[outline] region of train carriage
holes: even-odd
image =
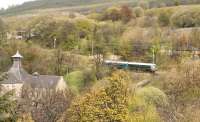
[[[105,60],[104,63],[109,66],[111,67],[115,67],[119,69],[126,69],[133,70],[146,71],[155,72],[157,70],[156,65],[157,64],[149,63],[143,63],[133,62],[117,61]]]

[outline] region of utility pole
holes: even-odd
[[[155,63],[155,49],[153,47],[153,63]]]
[[[56,48],[56,41],[57,41],[56,37],[54,37],[53,48]]]

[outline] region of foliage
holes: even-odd
[[[135,12],[136,17],[142,17],[144,14],[144,9],[140,7],[135,7],[133,10],[134,14]]]
[[[73,93],[72,95],[70,91],[56,91],[52,89],[33,89],[28,85],[25,84],[25,85],[22,90],[22,97],[20,101],[18,102],[17,111],[20,117],[21,115],[23,120],[23,115],[25,115],[28,113],[30,113],[34,121],[53,122],[59,120],[62,115],[63,112],[68,108],[73,97]]]
[[[0,121],[15,121],[17,117],[16,116],[15,109],[16,105],[16,101],[14,100],[13,99],[14,91],[10,91],[6,93],[3,94],[3,96],[1,92],[0,101]]]
[[[34,122],[34,119],[33,121],[32,117],[30,113],[26,113],[22,115],[20,115],[20,118],[19,116],[16,122]]]
[[[95,75],[92,71],[91,69],[84,69],[86,70],[79,71],[75,71],[70,73],[65,76],[65,79],[70,87],[71,87],[72,90],[76,90],[73,92],[79,92],[85,88],[90,86],[96,79]]]
[[[127,113],[128,115],[127,106],[127,89],[125,84],[126,80],[126,75],[122,72],[118,72],[118,73],[111,75],[113,76],[107,79],[110,81],[110,85],[105,88],[104,88],[97,92],[93,92],[85,94],[84,96],[77,99],[73,102],[70,108],[66,113],[67,115],[67,119],[72,122],[75,121],[118,121],[122,122],[127,120]]]
[[[200,42],[199,44],[200,40],[200,37],[199,32],[200,34],[200,29],[194,29],[196,28],[192,29],[190,36],[191,44],[193,47],[200,48]]]
[[[142,0],[138,2],[138,6],[139,6],[144,9],[148,9],[149,8],[149,4],[148,1]]]
[[[167,99],[165,94],[160,90],[156,88],[152,87],[146,87],[142,88],[136,89],[135,93],[134,93],[131,95],[129,95],[129,121],[134,122],[160,122],[161,120],[161,119],[158,113],[156,105],[157,106],[165,106],[167,102],[168,103],[166,99]]]
[[[131,19],[135,17],[134,13],[133,13],[131,8],[128,6],[124,5],[120,7],[112,7],[107,9],[104,14],[102,19],[104,20],[108,20],[117,21],[121,20],[126,23],[127,22],[131,20]]]
[[[109,20],[116,21],[120,20],[121,16],[120,11],[120,9],[116,7],[110,7],[112,8],[108,8],[105,12],[103,16],[103,20]]]
[[[182,27],[196,27],[200,26],[200,13],[198,7],[197,9],[191,8],[192,9],[181,10],[183,11],[178,11],[173,14],[171,18],[171,23],[173,26],[181,28]]]
[[[167,11],[163,11],[162,14],[161,12],[158,18],[159,22],[161,26],[168,26],[170,23],[170,15]]]
[[[124,6],[126,5],[122,6],[121,7],[120,11],[121,15],[121,20],[126,23],[127,22],[128,22],[133,18],[137,15],[135,15],[133,14],[133,10],[128,6]]]
[[[7,28],[5,23],[0,17],[0,45],[2,42],[2,40],[6,38],[6,32]]]
[[[200,77],[199,72],[199,66],[200,66],[198,62],[195,62],[191,63],[186,63],[179,68],[177,72],[178,73],[176,78],[172,79],[175,81],[171,81],[170,84],[171,84],[168,89],[168,93],[174,96],[176,100],[176,101],[183,102],[188,101],[188,102],[193,100],[198,99],[199,95],[200,95],[199,93],[200,87],[200,83],[198,82]]]
[[[146,88],[142,88],[135,91],[137,92],[135,94],[139,97],[140,97],[145,100],[146,103],[155,105],[160,106],[166,106],[168,103],[167,97],[160,89],[152,87],[144,87]]]

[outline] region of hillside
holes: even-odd
[[[70,10],[71,10],[71,7],[73,11],[75,7],[78,12],[80,8],[84,8],[84,7],[88,8],[92,8],[94,6],[98,8],[99,7],[110,5],[108,6],[110,6],[117,3],[118,4],[120,4],[122,2],[123,4],[135,1],[135,0],[131,1],[133,0],[35,0],[37,1],[25,2],[24,4],[12,7],[7,9],[8,10],[0,11],[0,15],[11,15],[20,14],[28,12],[35,10],[42,9],[53,9],[64,8]],[[99,5],[100,3],[100,6]]]
[[[49,9],[67,8],[68,12],[70,10],[81,12],[83,13],[86,11],[93,10],[94,8],[98,11],[110,6],[115,5],[127,4],[131,6],[137,6],[135,5],[142,3],[144,6],[144,4],[151,8],[158,7],[168,6],[181,5],[196,4],[200,3],[200,0],[170,0],[172,1],[166,0],[143,0],[145,1],[137,0],[37,0],[35,1],[25,2],[24,4],[16,6],[11,7],[5,10],[0,10],[0,14],[1,16],[6,15],[13,15],[26,13],[34,10]]]

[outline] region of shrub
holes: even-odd
[[[138,4],[138,6],[142,7],[144,9],[148,9],[149,7],[149,3],[147,1],[141,0]]]
[[[182,10],[180,10],[174,13],[171,18],[171,25],[177,27],[196,27],[200,26],[200,10],[198,8],[194,9],[190,8],[192,9]]]
[[[146,103],[160,106],[166,106],[168,103],[167,97],[164,92],[163,93],[160,89],[153,87],[144,87],[146,88],[141,88],[137,90],[136,89],[136,94],[137,96],[142,98],[144,99]]]
[[[183,102],[187,101],[187,102],[195,100],[199,98],[200,94],[200,67],[199,62],[193,61],[195,62],[192,62],[182,63],[180,67],[178,68],[174,74],[176,74],[176,76],[175,78],[171,78],[172,81],[165,84],[167,92],[170,95],[174,98],[175,98],[176,102]]]
[[[170,15],[167,11],[163,11],[162,14],[161,12],[158,18],[159,22],[161,26],[168,26],[170,23]]]
[[[125,6],[121,6],[120,12],[121,14],[121,20],[126,23],[127,22],[128,22],[133,18],[136,16],[134,15],[131,8],[127,6],[123,5]]]
[[[144,9],[140,7],[137,7],[133,9],[134,13],[135,13],[136,17],[140,17],[144,15]]]
[[[135,91],[134,95],[130,96],[129,103],[129,121],[134,122],[160,122],[161,120],[161,119],[157,110],[156,105],[157,104],[163,105],[166,104],[167,100],[166,99],[166,95],[160,90],[156,88],[152,87],[147,87],[145,88],[141,88]]]
[[[105,12],[102,19],[105,20],[109,20],[116,21],[120,20],[121,16],[120,11],[120,9],[116,7],[110,7],[112,8],[108,8]]]
[[[191,44],[193,47],[200,48],[200,42],[199,44],[200,40],[200,36],[199,32],[200,34],[200,29],[195,28],[193,29],[192,30],[190,36]]]
[[[76,71],[72,72],[65,76],[65,80],[66,80],[68,84],[74,92],[78,93],[85,88],[88,87],[93,84],[95,80],[96,81],[95,73],[90,69],[86,69],[81,71]]]

